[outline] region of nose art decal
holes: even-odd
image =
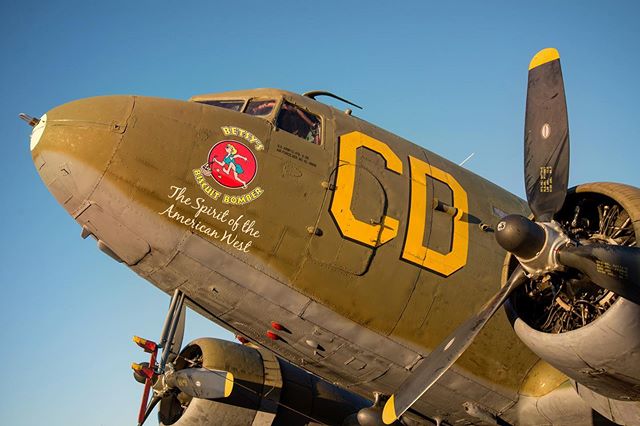
[[[210,197],[225,204],[240,205],[249,203],[260,197],[264,191],[260,186],[250,187],[256,177],[258,169],[258,162],[250,147],[232,138],[234,136],[244,139],[258,151],[264,149],[262,142],[250,132],[236,127],[225,126],[221,128],[226,138],[214,144],[209,152],[205,163],[198,168],[193,170],[194,177],[201,189]],[[211,181],[223,189],[217,189],[209,183]],[[243,191],[240,193],[234,193],[234,191]]]
[[[241,188],[246,189],[248,184],[254,179],[257,171],[257,163],[254,155],[245,145],[236,141],[229,140],[219,142],[213,146],[209,153],[208,162],[201,167],[202,171],[205,176],[211,176],[217,183],[226,188],[232,189]]]

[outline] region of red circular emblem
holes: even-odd
[[[213,146],[208,155],[208,165],[211,175],[218,183],[224,187],[232,189],[239,188],[246,188],[249,183],[254,179],[257,171],[257,162],[255,157],[249,148],[240,142],[229,140],[219,142]]]

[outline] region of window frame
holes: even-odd
[[[247,99],[243,108],[240,112],[255,117],[266,119],[269,121],[273,122],[275,127],[275,117],[277,117],[277,114],[274,115],[274,112],[279,111],[280,106],[282,103],[282,96],[259,96],[257,97],[251,97]],[[273,100],[275,104],[274,105],[270,113],[265,115],[256,115],[248,114],[246,110],[251,102],[258,101],[269,101]]]
[[[202,99],[204,100],[199,100],[194,102],[213,107],[227,109],[227,110],[240,113],[243,112],[247,105],[247,99]],[[221,106],[212,105],[207,102],[242,102],[242,104],[238,110],[237,111],[233,109],[229,108],[225,108]]]
[[[325,141],[325,121],[323,115],[318,113],[314,112],[308,108],[302,106],[298,103],[293,100],[286,97],[287,96],[282,96],[280,100],[276,105],[277,109],[277,113],[273,117],[273,122],[274,128],[278,131],[283,131],[294,136],[311,145],[321,147],[324,149]],[[308,114],[312,114],[314,116],[318,118],[320,125],[320,143],[314,143],[303,138],[278,127],[278,118],[285,102],[289,103],[296,108]]]

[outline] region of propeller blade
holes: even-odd
[[[153,408],[148,402],[149,394],[152,387],[152,382],[150,378],[146,378],[142,399],[140,408],[138,416],[138,424],[142,425],[146,419]]]
[[[196,398],[207,399],[215,399],[227,397],[232,393],[234,382],[234,377],[230,372],[200,368],[189,368],[165,374],[165,380],[168,385],[179,389],[186,394]]]
[[[395,421],[419,399],[455,362],[471,344],[475,338],[493,315],[507,299],[514,290],[528,280],[522,268],[518,266],[514,271],[507,282],[484,306],[480,312],[470,318],[445,339],[416,369],[400,386],[396,393],[389,398],[385,404],[382,417],[384,423],[390,425]]]
[[[525,137],[524,146],[525,156],[524,165],[526,194],[529,205],[537,221],[548,222],[563,205],[566,195],[568,184],[569,156],[569,138],[566,102],[559,54],[556,49],[542,49],[533,58],[529,67],[525,122]]]
[[[613,292],[626,299],[640,305],[640,248],[597,243],[589,245],[575,246],[570,245],[562,248],[557,253],[559,262],[565,266],[577,269],[586,275],[597,285]]]
[[[184,412],[181,401],[175,393],[171,392],[165,392],[162,397],[158,413],[158,419],[160,424],[168,425],[172,425],[178,421]]]
[[[153,410],[158,403],[159,402],[160,402],[162,398],[158,395],[154,395],[154,396],[147,407],[145,412],[144,413],[139,419],[139,421],[138,426],[142,426],[146,421]]]

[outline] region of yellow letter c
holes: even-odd
[[[383,142],[356,131],[343,135],[339,139],[339,157],[335,191],[330,210],[342,234],[346,237],[371,247],[377,247],[391,240],[398,234],[399,220],[385,215],[379,224],[371,224],[356,219],[351,209],[351,204],[355,182],[357,149],[362,147],[370,149],[384,158],[387,169],[399,174],[403,173],[403,165],[398,156]]]

